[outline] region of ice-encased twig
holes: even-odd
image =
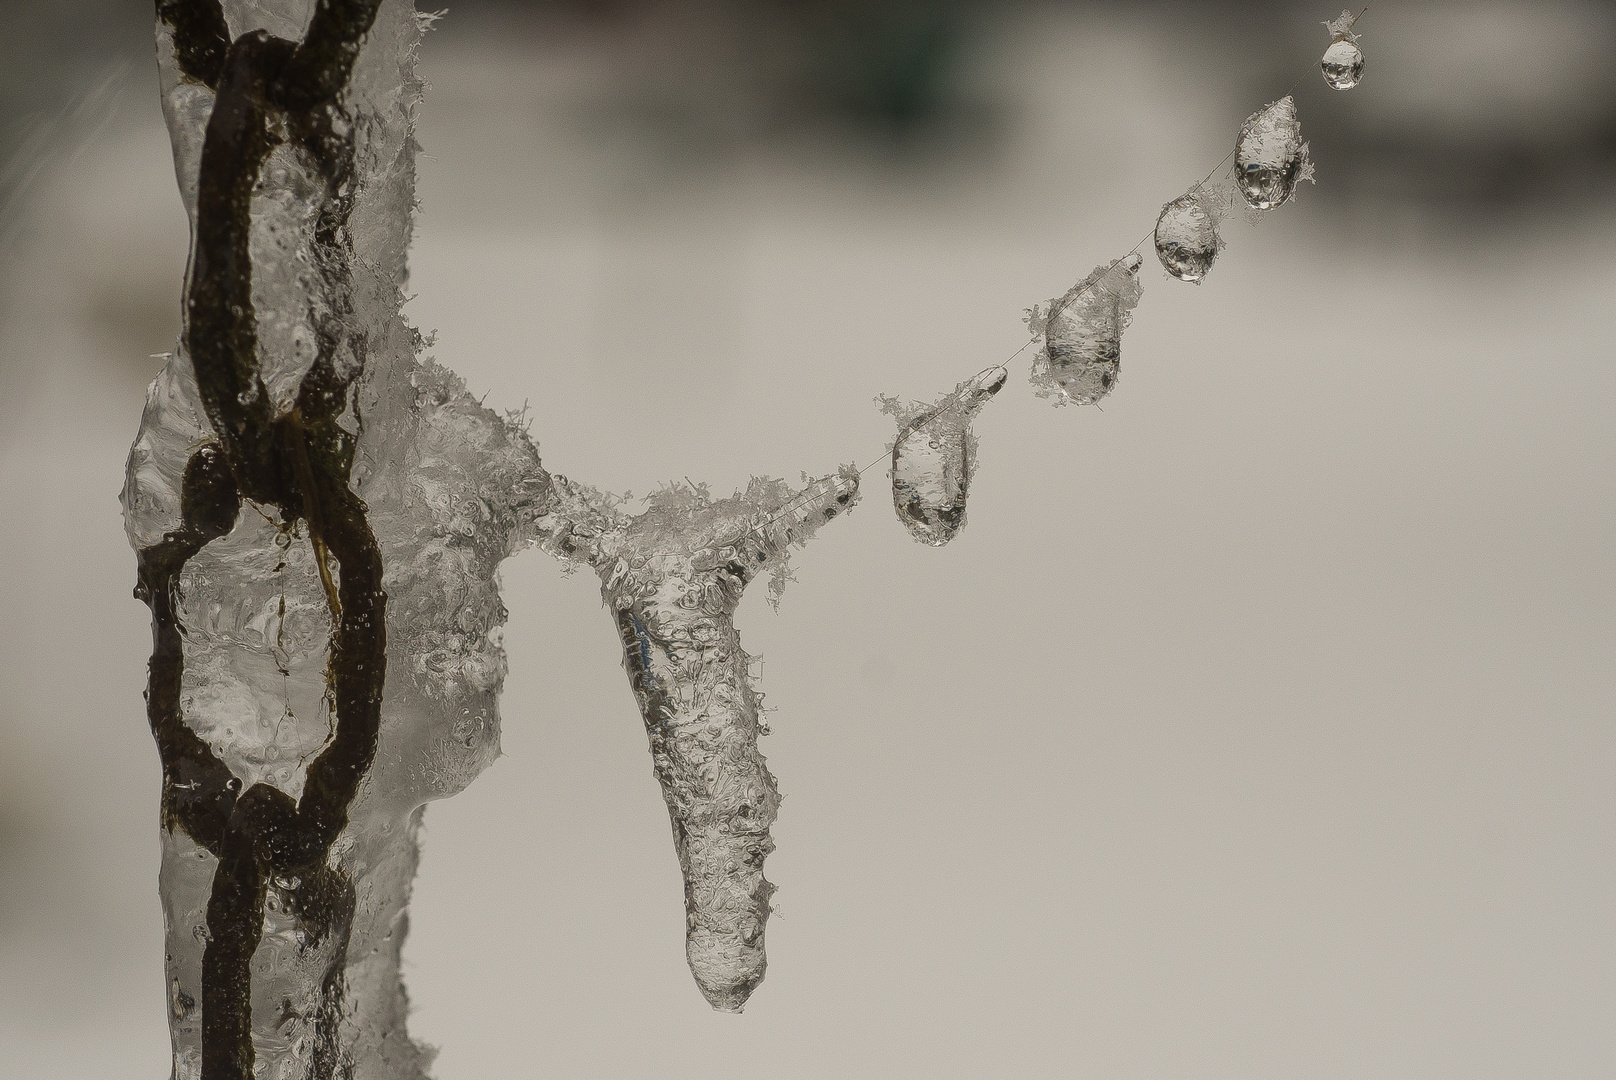
[[[788,553],[857,501],[859,472],[851,465],[793,491],[783,481],[755,478],[744,492],[714,501],[704,485],[671,484],[649,497],[645,511],[629,517],[619,499],[556,476],[552,512],[537,522],[537,540],[551,554],[588,564],[602,580],[602,596],[623,644],[625,668],[646,728],[656,774],[666,800],[685,887],[688,962],[698,986],[716,1010],[738,1012],[766,973],[764,933],[773,885],[763,877],[763,860],[773,849],[770,830],[779,802],[775,781],[758,749],[760,697],[749,678],[750,663],[733,622],[745,586],[767,570],[775,596],[784,584]]]

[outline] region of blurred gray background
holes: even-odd
[[[407,955],[415,1035],[442,1047],[438,1077],[1595,1078],[1616,1075],[1616,345],[1616,5],[1566,2],[1376,3],[1360,26],[1369,69],[1358,90],[1332,94],[1317,75],[1327,4],[770,3],[463,3],[426,38],[419,223],[408,314],[491,405],[528,407],[549,468],[619,491],[688,475],[725,493],[756,472],[789,477],[877,459],[892,432],[873,395],[934,396],[1022,344],[1021,315],[1148,234],[1157,212],[1225,154],[1243,117],[1294,84],[1320,182],[1254,228],[1231,220],[1228,251],[1202,287],[1167,280],[1151,259],[1117,390],[1101,409],[1055,410],[1027,392],[1025,352],[975,427],[982,444],[967,530],[945,550],[922,549],[894,522],[881,468],[868,473],[864,506],[809,545],[778,616],[754,596],[739,619],[775,714],[765,749],[783,790],[768,979],[740,1018],[710,1013],[684,967],[679,872],[637,716],[594,582],[528,552],[507,565],[506,757],[465,794],[431,809]],[[139,0],[6,0],[9,52],[0,85],[0,1074],[21,1077],[156,1077],[168,1071],[157,896],[157,763],[140,702],[150,638],[115,500],[146,383],[174,342],[187,237],[156,99],[149,5]]]

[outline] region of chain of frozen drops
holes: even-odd
[[[1039,341],[1029,378],[1036,392],[1057,406],[1095,404],[1112,390],[1119,374],[1121,337],[1142,294],[1140,249],[1150,239],[1165,271],[1183,282],[1200,283],[1225,245],[1218,224],[1241,200],[1251,220],[1290,201],[1299,181],[1313,182],[1313,168],[1301,132],[1294,99],[1289,93],[1255,112],[1241,125],[1234,150],[1186,193],[1163,206],[1154,230],[1122,257],[1102,265],[1061,296],[1026,313],[1030,338],[1008,361],[977,373],[932,403],[903,403],[887,395],[877,398],[880,407],[898,420],[898,432],[889,452],[893,502],[897,517],[918,541],[935,547],[948,543],[964,528],[967,494],[975,463],[976,442],[970,430],[971,419],[1007,382],[1008,363]],[[1368,7],[1355,15],[1348,11],[1324,23],[1332,39],[1319,64],[1325,81],[1334,90],[1350,90],[1361,80],[1366,61],[1352,28]],[[860,469],[861,475],[889,457],[883,456]],[[1232,157],[1233,170],[1218,175]]]

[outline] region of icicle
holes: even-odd
[[[892,448],[892,481],[894,508],[899,519],[918,541],[933,546],[943,546],[965,526],[968,488],[974,468],[976,442],[968,427],[976,412],[1004,386],[1008,370],[998,366],[967,380],[933,405],[914,403],[905,406],[893,397],[878,397],[882,410],[898,419],[900,429]]]
[[[755,689],[733,617],[747,583],[769,573],[775,599],[787,578],[786,559],[828,521],[844,514],[858,498],[859,471],[852,465],[793,490],[783,481],[755,477],[743,493],[715,500],[705,485],[672,484],[648,497],[646,510],[632,518],[621,510],[621,500],[560,477],[554,478],[554,513],[536,520],[536,540],[555,555],[592,566],[602,581],[602,595],[622,642],[625,668],[645,725],[685,881],[688,964],[703,995],[718,1011],[739,1012],[766,974],[765,931],[774,886],[764,877],[764,860],[775,848],[769,832],[781,798],[758,746],[761,696]]]
[[[1358,44],[1358,38],[1351,29],[1358,17],[1345,9],[1339,18],[1324,23],[1333,37],[1321,60],[1321,68],[1325,81],[1335,90],[1350,90],[1358,84],[1362,77],[1365,66],[1365,58]]]
[[[1296,184],[1301,180],[1312,180],[1313,172],[1306,143],[1302,141],[1294,98],[1287,96],[1252,114],[1241,127],[1237,142],[1234,172],[1237,184],[1246,201],[1254,210],[1265,211],[1277,207],[1292,197]]]
[[[1154,245],[1161,264],[1173,276],[1187,282],[1197,282],[1209,272],[1224,244],[1217,227],[1232,202],[1232,191],[1225,180],[1208,184],[1198,184],[1187,193],[1164,206],[1158,218],[1154,235]]]
[[[1059,299],[1052,300],[1046,312],[1034,307],[1027,318],[1030,331],[1044,335],[1044,344],[1034,361],[1030,380],[1041,397],[1053,397],[1055,405],[1095,403],[1111,391],[1119,374],[1121,337],[1143,292],[1138,273],[1143,259],[1135,253],[1098,268]]]

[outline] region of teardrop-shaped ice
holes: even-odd
[[[1137,275],[1143,261],[1134,253],[1098,268],[1059,299],[1052,300],[1046,312],[1034,308],[1028,319],[1029,329],[1044,336],[1044,345],[1034,361],[1030,380],[1039,396],[1054,398],[1055,405],[1095,403],[1111,391],[1119,374],[1121,337],[1143,292]]]
[[[1155,249],[1162,266],[1175,277],[1188,282],[1197,282],[1209,272],[1223,244],[1218,228],[1218,221],[1227,204],[1220,201],[1200,184],[1193,189],[1164,206],[1158,218],[1154,234]]]
[[[991,369],[961,383],[933,406],[916,403],[905,405],[890,397],[879,398],[883,410],[899,419],[900,429],[892,449],[892,482],[894,507],[899,519],[916,539],[931,546],[941,546],[953,539],[966,524],[966,501],[974,464],[976,444],[968,426],[973,416],[1004,384],[1009,373],[1003,367]]]
[[[1256,210],[1270,210],[1291,198],[1298,180],[1313,178],[1307,145],[1302,141],[1294,98],[1288,95],[1251,115],[1242,126],[1237,141],[1234,170],[1236,182],[1247,203]]]
[[[1364,72],[1365,62],[1357,37],[1351,30],[1357,18],[1351,11],[1343,11],[1339,18],[1325,23],[1332,39],[1321,60],[1321,68],[1325,81],[1335,90],[1349,90],[1358,84]]]
[[[1364,55],[1357,45],[1347,40],[1338,40],[1331,43],[1323,55],[1321,62],[1321,67],[1325,81],[1335,90],[1349,90],[1356,86],[1362,77],[1365,65]]]

